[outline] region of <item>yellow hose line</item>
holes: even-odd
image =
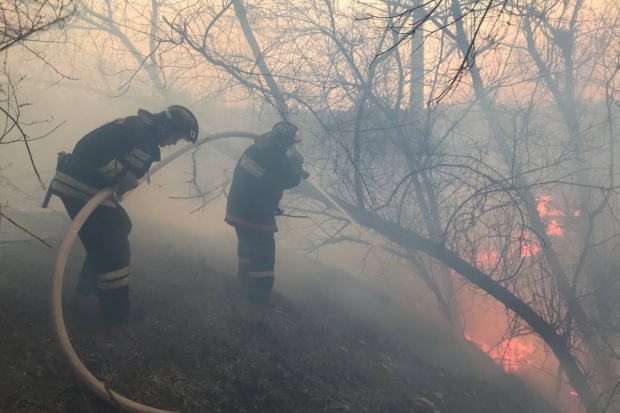
[[[174,152],[155,166],[149,171],[149,175],[152,176],[164,167],[185,153],[205,143],[225,138],[238,137],[244,138],[257,139],[260,135],[254,133],[241,131],[227,131],[210,135],[197,141],[196,145],[187,145],[180,148]],[[316,189],[331,202],[336,209],[348,220],[352,223],[356,224],[356,221],[316,183],[312,178],[305,180]],[[143,177],[140,181],[140,183],[145,181],[147,177]],[[129,192],[125,197],[129,196]]]
[[[241,137],[242,138],[257,139],[260,135],[254,133],[241,131],[228,131],[213,134],[201,139],[199,139],[195,145],[189,144],[178,149],[170,155],[149,170],[149,175],[152,176],[173,161],[182,155],[196,148],[205,143],[225,138]],[[145,176],[140,180],[140,184],[148,178]]]

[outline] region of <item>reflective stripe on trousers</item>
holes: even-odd
[[[98,289],[103,290],[108,290],[115,289],[129,285],[129,266],[118,270],[98,275]]]

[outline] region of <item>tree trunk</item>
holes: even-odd
[[[414,136],[418,141],[417,147],[428,153],[429,149],[425,137],[427,133],[425,125],[426,115],[425,76],[424,23],[419,28],[411,38],[409,109],[408,118],[413,127]],[[444,264],[439,263],[439,270],[442,290],[450,315],[449,319],[457,332],[462,334],[463,330],[460,311],[456,297],[453,279],[451,272]],[[427,227],[432,240],[436,242],[441,236],[441,225],[435,195],[430,189],[429,179],[425,170],[422,175],[423,185],[430,190],[424,191],[420,188],[416,188],[417,196],[424,198],[424,193],[428,193],[428,204],[426,214]],[[415,8],[412,14],[412,24],[418,24],[426,18],[426,13],[424,9],[422,0],[414,0],[413,4]],[[421,169],[419,163],[410,162],[410,172]]]
[[[354,206],[334,197],[345,210],[358,222],[391,240],[404,248],[410,248],[424,253],[438,260],[461,275],[474,285],[480,288],[503,304],[506,308],[512,311],[529,325],[536,334],[540,336],[553,352],[563,367],[570,383],[577,392],[582,402],[589,413],[597,412],[597,398],[575,358],[570,351],[562,337],[558,335],[554,328],[524,302],[500,284],[440,244],[434,242],[413,231],[401,227],[382,218],[377,215],[357,210]]]
[[[289,109],[282,93],[279,87],[265,61],[264,56],[256,39],[247,18],[247,12],[242,0],[233,0],[233,6],[241,26],[243,32],[255,58],[260,74],[265,80],[269,89],[269,93],[274,99],[274,105],[282,117],[286,120],[289,114]],[[267,95],[267,91],[263,90],[263,94]]]

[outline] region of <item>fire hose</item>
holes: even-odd
[[[87,369],[79,358],[72,346],[67,333],[64,321],[62,307],[62,290],[63,278],[68,256],[80,229],[92,212],[106,199],[113,195],[116,190],[114,186],[102,190],[90,199],[74,219],[63,239],[56,261],[54,269],[51,292],[51,313],[52,323],[56,338],[69,363],[77,375],[95,395],[105,401],[118,406],[125,411],[139,413],[173,413],[168,411],[154,408],[140,404],[124,397],[112,391],[102,383]]]
[[[111,390],[94,376],[85,366],[79,358],[71,344],[64,321],[62,306],[62,291],[63,279],[68,256],[80,229],[91,214],[103,201],[114,195],[117,187],[109,187],[102,190],[89,200],[73,220],[62,241],[55,263],[52,282],[50,309],[53,329],[57,340],[67,360],[77,375],[96,396],[105,401],[116,406],[125,411],[135,413],[173,413],[173,412],[150,407],[133,401]],[[211,135],[198,141],[197,145],[223,138],[236,137],[256,138],[260,135],[248,132],[230,131]],[[185,153],[197,146],[187,145],[176,151],[153,168],[150,174],[152,175]],[[307,181],[331,201],[347,219],[355,223],[346,212],[323,190],[313,181]]]

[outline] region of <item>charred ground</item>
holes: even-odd
[[[145,236],[133,247],[132,320],[122,328],[106,332],[99,329],[96,301],[74,295],[75,276],[81,264],[80,252],[70,258],[65,287],[65,317],[72,343],[87,367],[111,389],[147,405],[183,412],[315,412],[332,411],[414,413],[549,413],[555,410],[533,396],[515,379],[508,376],[497,379],[498,371],[488,372],[495,378],[486,380],[455,371],[420,354],[409,341],[429,342],[429,331],[421,331],[403,319],[389,328],[377,321],[381,312],[397,312],[378,292],[377,299],[366,299],[375,293],[351,277],[342,276],[331,286],[325,284],[325,268],[316,262],[319,284],[308,281],[297,294],[275,295],[275,309],[266,309],[246,300],[238,287],[235,278],[211,268],[208,261],[186,255],[162,241],[156,242]],[[0,413],[82,412],[111,412],[120,410],[97,400],[77,382],[54,340],[48,314],[50,275],[56,251],[27,242],[0,245],[0,263]],[[365,309],[359,312],[337,297],[344,284],[347,291],[363,290]],[[463,348],[460,357],[473,358],[474,349]]]

